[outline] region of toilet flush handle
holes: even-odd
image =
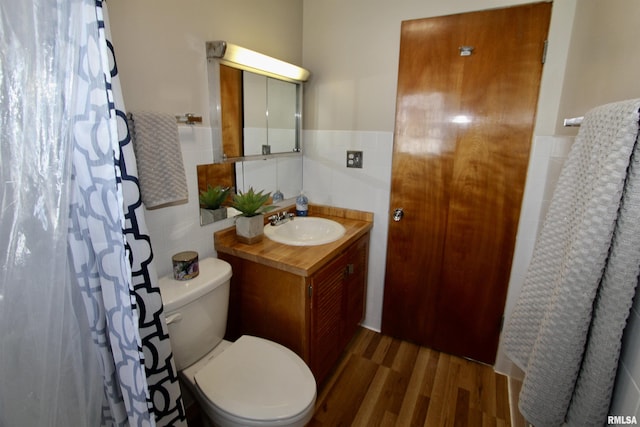
[[[182,316],[181,313],[175,313],[166,317],[166,324],[168,325],[172,323],[176,323],[181,321],[182,320]]]

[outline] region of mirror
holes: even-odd
[[[300,140],[302,109],[302,83],[309,77],[309,72],[303,68],[221,41],[207,43],[207,67],[209,83],[210,111],[210,121],[213,133],[213,163],[223,163],[265,158],[265,156],[299,155],[301,148]]]
[[[236,191],[246,192],[251,186],[258,191],[263,190],[272,194],[276,191],[283,192],[285,199],[297,197],[302,188],[301,128],[302,112],[302,83],[308,79],[310,73],[302,68],[223,41],[207,42],[207,65],[213,150],[213,164],[197,165],[198,189],[199,193],[211,186],[231,187]],[[200,208],[200,223],[204,226],[221,218]],[[226,209],[225,217],[234,215],[234,209]]]
[[[242,71],[243,107],[243,156],[256,156],[272,154],[300,152],[300,143],[297,137],[298,131],[298,101],[297,103],[299,85],[246,71]]]
[[[289,156],[281,157],[275,156],[262,161],[249,161],[230,163],[197,165],[198,192],[206,190],[208,186],[232,187],[236,191],[246,192],[251,186],[257,190],[264,190],[272,194],[277,190],[284,194],[285,200],[295,198],[302,190],[302,156],[293,157]],[[216,218],[214,214],[200,208],[200,225],[206,225],[223,218]],[[234,216],[237,212],[230,208],[225,212],[228,218]]]

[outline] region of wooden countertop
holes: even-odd
[[[343,251],[352,243],[371,230],[373,223],[373,213],[318,205],[309,205],[309,215],[331,219],[343,225],[347,231],[343,237],[331,243],[315,246],[292,246],[272,241],[265,236],[261,242],[250,245],[237,242],[234,226],[214,233],[214,246],[217,252],[231,255],[269,266],[298,275],[307,277],[313,274],[328,261]],[[291,210],[290,207],[271,212],[267,216],[277,212]]]

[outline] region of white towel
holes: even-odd
[[[561,173],[546,219],[537,241],[532,260],[515,309],[505,329],[503,342],[508,356],[526,372],[518,405],[526,420],[537,426],[600,426],[605,424],[616,373],[623,331],[632,302],[640,268],[640,149],[637,144],[639,99],[601,106],[587,113]]]
[[[141,198],[147,209],[152,209],[185,203],[189,200],[185,173],[175,117],[169,114],[146,112],[135,112],[129,114],[129,121],[139,175],[139,182],[141,190]]]

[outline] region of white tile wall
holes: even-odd
[[[371,235],[367,299],[367,311],[363,325],[379,331],[381,326],[383,290],[384,283],[391,172],[391,160],[393,148],[393,134],[389,132],[337,131],[324,130],[319,131],[306,130],[303,135],[304,139],[303,176],[304,190],[311,203],[323,204],[372,212],[374,213],[374,224]],[[346,150],[363,150],[363,169],[358,169],[346,167]]]
[[[157,272],[159,277],[172,274],[172,255],[185,250],[194,250],[198,252],[200,258],[216,255],[213,245],[213,232],[233,225],[233,219],[229,219],[205,226],[200,227],[196,165],[205,163],[213,157],[210,129],[206,127],[196,126],[179,126],[179,133],[186,176],[189,196],[188,203],[181,205],[152,210],[145,210],[145,216],[151,240]]]
[[[303,164],[302,157],[283,157],[266,160],[244,162],[236,164],[236,178],[238,189],[243,192],[248,190],[252,185],[256,191],[264,190],[272,193],[279,189],[283,194],[285,199],[293,198],[297,196],[302,189],[302,170]]]
[[[573,137],[543,136],[535,136],[533,140],[521,210],[518,232],[511,272],[508,295],[505,305],[505,320],[506,322],[517,300],[533,251],[537,234],[543,221],[563,164],[573,141]],[[521,379],[523,374],[504,354],[500,345],[495,366],[497,371],[511,376],[515,378]]]

